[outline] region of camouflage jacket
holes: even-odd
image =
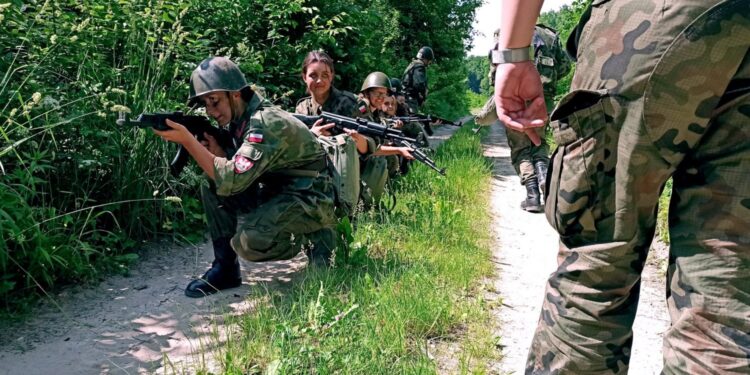
[[[402,79],[402,84],[407,97],[415,99],[420,106],[421,106],[426,99],[428,86],[427,80],[426,68],[425,64],[419,59],[414,59],[405,70]]]
[[[218,157],[214,159],[215,180],[217,195],[228,196],[242,192],[259,180],[269,185],[274,194],[287,194],[305,205],[305,210],[312,215],[315,211],[320,216],[333,215],[333,192],[328,173],[325,167],[325,152],[314,136],[301,122],[297,121],[289,114],[255,94],[249,102],[245,111],[239,120],[233,121],[230,128],[237,150],[234,154],[224,158]],[[293,172],[307,172],[307,176],[294,175]],[[316,176],[315,171],[323,172]]]
[[[350,116],[354,111],[356,107],[357,99],[355,95],[349,92],[339,90],[331,86],[331,90],[326,102],[321,105],[315,102],[311,96],[305,97],[299,100],[297,103],[295,113],[311,116],[319,115],[323,111],[345,116]]]
[[[372,110],[368,99],[360,97],[357,102],[354,110],[350,117],[355,118],[363,118],[369,121],[378,123],[382,122],[381,118],[385,114],[380,110]],[[373,139],[367,136],[368,149],[367,153],[368,155],[376,151],[379,146],[384,141],[381,139]]]

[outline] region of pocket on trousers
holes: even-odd
[[[559,233],[563,242],[570,246],[597,241],[600,221],[609,212],[608,208],[614,186],[614,170],[617,154],[617,136],[618,130],[612,119],[612,108],[611,99],[606,90],[595,91],[579,90],[570,93],[564,98],[552,114],[550,124],[557,147],[551,158],[551,167],[548,173],[548,197],[545,209],[545,213],[549,222]]]

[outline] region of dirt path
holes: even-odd
[[[557,236],[547,222],[544,215],[527,213],[520,209],[520,202],[525,196],[525,191],[510,162],[510,151],[507,145],[504,128],[496,124],[491,129],[489,136],[484,139],[485,155],[494,161],[492,188],[492,213],[494,224],[495,251],[494,255],[498,277],[494,283],[494,289],[503,301],[494,312],[498,326],[497,333],[503,353],[502,359],[492,367],[493,372],[504,374],[523,374],[525,367],[525,360],[540,312],[547,278],[556,268]],[[650,255],[644,275],[641,298],[634,329],[634,346],[630,374],[658,374],[661,369],[661,335],[668,326],[668,317],[664,300],[664,261],[667,250],[662,246]]]
[[[127,277],[119,276],[110,277],[96,286],[72,286],[41,302],[34,310],[33,317],[22,323],[0,328],[0,374],[134,374],[163,372],[165,354],[170,362],[170,372],[194,373],[197,362],[210,369],[216,365],[213,356],[224,340],[224,318],[229,315],[237,315],[252,309],[252,300],[247,296],[260,284],[266,289],[282,288],[294,278],[303,275],[307,260],[303,254],[289,261],[261,263],[242,262],[243,286],[203,299],[193,299],[184,296],[184,288],[192,278],[203,273],[210,266],[213,256],[210,242],[191,247],[179,247],[166,243],[161,245],[155,244],[142,252],[140,260]],[[435,127],[435,135],[429,139],[434,148],[452,135],[457,128],[448,126]]]

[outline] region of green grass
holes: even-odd
[[[259,301],[256,309],[236,322],[242,328],[231,336],[219,359],[226,374],[258,373],[336,373],[369,374],[392,373],[403,374],[436,372],[436,364],[428,354],[430,343],[451,342],[459,347],[459,372],[484,373],[489,359],[498,356],[494,349],[488,303],[482,299],[481,280],[492,273],[489,248],[488,181],[490,177],[490,165],[482,156],[479,140],[466,126],[438,150],[436,160],[447,168],[448,177],[443,178],[420,165],[394,186],[399,204],[393,212],[375,211],[361,215],[349,251],[337,253],[336,266],[329,270],[309,269],[286,290],[262,291],[251,297]]]

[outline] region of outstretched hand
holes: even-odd
[[[533,128],[544,127],[547,117],[546,106],[543,93],[540,75],[530,60],[525,62],[501,64],[497,66],[495,85],[495,100],[498,118],[506,127],[519,132],[524,132],[535,145],[541,145],[541,140]]]

